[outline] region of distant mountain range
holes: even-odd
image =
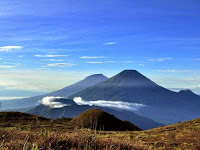
[[[177,95],[177,93],[164,88],[158,85],[135,70],[125,70],[113,77],[99,84],[97,84],[82,91],[70,96],[69,98],[80,97],[81,97],[85,100],[101,100],[122,101],[140,103],[151,105],[159,104],[161,100],[159,99],[164,99],[162,98],[168,99],[169,96],[173,98],[173,97]]]
[[[2,105],[3,110],[10,110],[17,109],[17,110],[29,107],[35,107],[39,100],[40,100],[44,97],[49,96],[55,96],[66,97],[81,91],[82,90],[87,88],[104,81],[108,79],[107,77],[101,74],[95,74],[90,76],[89,76],[85,78],[86,79],[80,81],[76,83],[59,90],[54,92],[43,95],[31,97],[29,98],[18,99],[10,101],[0,101],[4,104]]]
[[[135,70],[125,70],[109,79],[101,74],[94,75],[90,76],[79,82],[75,84],[54,92],[47,94],[43,95],[19,100],[9,101],[3,104],[3,108],[15,109],[22,108],[33,107],[29,112],[51,118],[56,118],[61,116],[70,117],[75,117],[84,111],[88,109],[95,108],[100,108],[105,111],[109,113],[113,114],[117,117],[123,120],[127,120],[131,122],[144,129],[155,127],[161,125],[158,122],[165,124],[170,124],[175,123],[180,121],[184,121],[194,119],[200,117],[200,96],[195,94],[189,90],[183,90],[179,92],[174,92],[160,86],[149,79],[137,71]],[[51,108],[48,106],[40,105],[35,107],[39,100],[47,96],[55,96],[66,97],[70,99],[74,99],[76,97],[80,97],[87,102],[91,101],[92,102],[99,100],[100,103],[114,101],[118,101],[127,102],[127,105],[131,104],[140,105],[146,106],[139,109],[140,110],[116,109],[112,108],[112,104],[109,104],[110,108],[102,106],[101,107],[85,105],[80,106],[75,103],[70,106],[66,106],[61,108]],[[61,103],[66,103],[63,99]]]
[[[109,108],[93,106],[85,105],[80,105],[76,104],[73,100],[69,99],[62,99],[58,98],[53,102],[57,102],[61,103],[66,106],[59,108],[52,108],[48,106],[41,104],[33,108],[26,112],[31,114],[38,115],[48,118],[52,118],[52,119],[65,117],[66,118],[74,118],[78,116],[80,114],[89,109],[100,109],[115,116],[116,117],[122,120],[126,120],[141,128],[142,129],[149,129],[154,128],[159,126],[163,126],[163,124],[157,122],[145,117],[138,115],[135,113],[130,111],[122,110],[117,110]]]
[[[73,99],[75,97],[80,97],[87,101],[103,100],[110,101],[122,101],[136,103],[140,103],[149,106],[135,112],[136,113],[166,124],[175,123],[179,121],[183,121],[192,119],[200,117],[200,96],[199,96],[188,90],[178,92],[174,92],[164,88],[158,85],[146,77],[135,70],[125,70],[113,77],[105,81],[88,88],[69,97],[69,98]]]

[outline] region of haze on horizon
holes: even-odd
[[[4,93],[3,97],[23,97],[35,95],[56,90],[79,81],[89,75],[101,73],[110,77],[126,69],[133,69],[137,70],[158,84],[174,90],[179,90],[184,88],[193,90],[195,93],[200,94],[200,32],[199,28],[200,24],[200,0],[171,0],[165,1],[155,0],[151,1],[141,0],[128,0],[124,1],[118,0],[87,0],[83,1],[73,0],[40,0],[40,3],[33,0],[7,0],[0,2],[0,88],[0,94]]]

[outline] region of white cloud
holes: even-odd
[[[22,49],[24,47],[20,46],[2,46],[4,47],[0,47],[0,52],[4,51],[8,52],[9,51]]]
[[[196,72],[196,70],[154,70],[154,71],[168,73],[178,73],[191,72]]]
[[[22,58],[24,57],[24,55],[20,55],[17,57]]]
[[[124,63],[136,63],[133,61],[124,61]]]
[[[60,57],[66,57],[70,55],[33,55],[36,57],[40,57],[45,58],[45,57],[49,58]]]
[[[107,42],[102,45],[114,45],[118,43],[119,42]]]
[[[61,62],[65,60],[61,59],[45,59],[42,61],[50,61]]]
[[[174,58],[166,57],[168,58],[160,58],[152,59],[148,59],[148,61],[155,62],[161,62],[171,60]]]
[[[194,85],[196,86],[186,87],[184,88],[186,89],[200,89],[200,85]]]
[[[54,63],[52,64],[47,64],[46,68],[47,67],[71,67],[77,65],[73,63]]]
[[[106,58],[103,56],[82,56],[79,58],[86,59],[93,59]]]
[[[124,63],[126,64],[131,63],[137,63],[133,61],[116,61],[109,60],[105,61],[89,61],[85,63],[95,64],[99,64],[110,63],[121,63],[119,64]]]
[[[88,105],[93,106],[106,107],[118,109],[133,111],[139,110],[140,108],[145,107],[145,105],[136,103],[132,103],[119,101],[110,101],[102,100],[90,101],[86,101],[84,100],[80,97],[76,97],[72,100],[75,100],[73,101],[79,105]]]
[[[0,65],[0,69],[5,69],[14,68],[18,66],[10,65]]]
[[[115,63],[115,61],[105,61],[105,63]]]
[[[89,61],[85,63],[95,64],[99,64],[110,63],[117,63],[115,61],[111,61],[107,60],[109,61]]]
[[[42,104],[46,106],[49,106],[51,108],[61,108],[67,106],[69,106],[69,104],[64,104],[60,102],[55,102],[56,99],[61,99],[64,97],[53,97],[49,96],[51,97],[44,97],[41,101]]]
[[[106,62],[100,61],[90,61],[85,63],[96,64],[102,64]]]

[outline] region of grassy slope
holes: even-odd
[[[142,130],[132,124],[126,121],[119,120],[119,119],[112,115],[99,109],[90,109],[86,111],[79,115],[75,118],[69,122],[69,126],[70,125],[76,128],[87,128],[99,130],[110,131],[137,131]]]
[[[181,149],[200,149],[200,119],[197,119],[190,121],[168,126],[153,129],[144,131],[128,131],[124,132],[108,131],[104,131],[96,132],[92,130],[83,129],[73,130],[66,125],[69,121],[68,119],[52,120],[40,118],[36,121],[33,119],[22,119],[23,115],[21,113],[21,118],[18,114],[18,119],[6,120],[2,121],[2,117],[0,123],[1,128],[0,131],[0,149],[4,150],[9,149],[30,149],[36,145],[40,148],[46,149],[53,148],[58,150],[65,149],[127,149]],[[0,112],[1,118],[2,116]],[[34,126],[31,124],[35,124]]]

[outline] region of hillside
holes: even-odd
[[[187,95],[175,92],[173,92],[158,85],[137,71],[135,70],[125,70],[111,78],[105,81],[95,85],[75,94],[68,97],[72,99],[75,97],[80,97],[86,101],[104,100],[109,101],[121,101],[135,103],[143,104],[148,107],[143,108],[139,111],[134,111],[138,114],[152,119],[165,124],[169,124],[192,119],[200,117],[200,108],[199,110],[200,102],[200,96],[193,94],[187,94]]]
[[[190,121],[182,122],[180,122],[180,123],[162,127],[157,128],[145,131],[142,131],[142,132],[133,134],[133,139],[137,139],[141,141],[143,143],[147,143],[151,145],[151,148],[171,149],[191,149],[196,150],[200,149],[200,117],[199,119],[195,119]]]
[[[1,128],[0,133],[0,145],[2,150],[13,149],[19,150],[24,149],[55,149],[59,150],[66,149],[85,149],[92,150],[99,149],[97,150],[114,149],[132,150],[134,149],[141,150],[158,149],[165,150],[188,149],[192,149],[196,150],[200,149],[200,119],[197,119],[168,126],[161,127],[143,131],[98,131],[87,129],[82,129],[72,128],[67,125],[74,121],[64,118],[53,120],[48,119],[28,114],[13,112],[6,112],[4,113],[0,113],[0,117],[1,121],[0,124]],[[86,117],[90,118],[91,115],[94,116],[93,113],[96,113],[95,116],[100,116],[100,118],[108,115],[103,113],[99,109],[97,113],[90,110],[91,113],[83,114],[79,116],[75,122],[75,126],[79,123],[81,123],[82,118]],[[114,126],[119,125],[118,120]],[[108,118],[110,122],[114,120]],[[111,114],[108,116],[113,118]],[[37,122],[35,118],[38,118]]]
[[[75,128],[87,128],[95,130],[112,131],[128,131],[126,130],[133,131],[137,131],[142,130],[132,124],[125,121],[122,121],[112,115],[109,114],[99,109],[91,109],[89,110],[88,110],[79,115],[68,123],[68,125],[70,125],[74,127]]]
[[[85,78],[86,79],[80,81],[76,83],[66,87],[57,91],[52,92],[44,95],[36,96],[28,98],[19,99],[10,101],[1,101],[4,110],[14,110],[18,109],[23,108],[22,111],[24,108],[31,107],[36,106],[36,105],[40,99],[41,100],[43,97],[50,96],[55,96],[66,97],[70,95],[74,94],[81,91],[82,90],[89,87],[104,81],[108,79],[107,77],[101,74],[95,74],[90,76],[89,76]]]
[[[34,115],[24,113],[18,112],[0,112],[0,118],[2,122],[16,122],[20,121],[18,122],[22,121],[20,122],[27,121],[27,122],[30,121],[34,122],[39,121],[48,121],[49,119],[42,117]]]
[[[65,125],[70,121],[71,121],[71,118],[66,118],[54,119],[54,120],[43,117],[37,116],[39,115],[34,115],[25,113],[17,112],[0,112],[0,121],[1,119],[0,126],[2,128],[7,128],[13,130],[19,130],[17,129],[24,130],[41,129],[41,128],[50,129],[53,131],[56,130],[68,129],[69,127]]]

